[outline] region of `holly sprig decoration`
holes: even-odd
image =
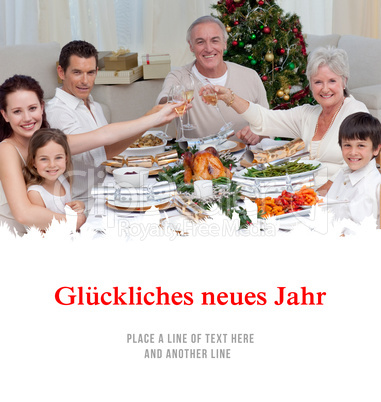
[[[215,192],[217,195],[215,202],[223,213],[228,217],[232,219],[234,212],[238,214],[240,222],[240,229],[247,228],[252,222],[249,217],[245,208],[237,205],[238,200],[241,198],[241,194],[240,187],[237,183],[227,178],[218,178],[213,181],[213,185],[215,189]],[[210,208],[211,207],[206,205],[204,209]],[[220,194],[217,193],[220,191]]]
[[[238,215],[240,220],[240,229],[247,228],[248,225],[252,223],[245,209],[237,205],[237,201],[241,198],[240,188],[238,184],[225,177],[218,178],[213,180],[214,196],[206,200],[201,200],[197,198],[193,198],[194,188],[193,183],[188,184],[184,183],[184,167],[181,162],[174,166],[165,168],[164,168],[162,172],[159,172],[157,180],[162,181],[175,182],[177,187],[177,192],[192,196],[193,201],[206,210],[210,210],[212,205],[216,204],[225,215],[231,219],[235,211]],[[230,163],[228,158],[224,163]]]

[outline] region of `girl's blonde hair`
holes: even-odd
[[[71,172],[73,168],[71,158],[71,151],[67,140],[67,136],[59,129],[43,128],[36,131],[31,138],[29,143],[28,154],[26,165],[23,169],[24,178],[27,186],[38,185],[42,183],[44,179],[39,174],[34,166],[36,154],[38,149],[45,146],[51,141],[63,147],[67,159],[65,172]],[[70,185],[72,184],[72,175],[68,175],[67,179]]]

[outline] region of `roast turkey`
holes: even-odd
[[[183,154],[184,172],[184,182],[188,183],[199,180],[210,180],[222,177],[232,178],[232,174],[230,170],[222,164],[217,151],[214,147],[209,147],[204,150],[198,151],[194,155],[190,152],[186,152]]]

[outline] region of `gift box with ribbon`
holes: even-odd
[[[171,63],[169,54],[146,54],[142,56],[143,72],[143,79],[158,79],[165,78],[171,69]]]
[[[112,52],[108,55],[103,57],[104,67],[105,71],[120,71],[129,70],[133,68],[138,66],[138,54],[131,52],[127,49],[120,48],[117,52]]]
[[[95,80],[95,84],[104,84],[108,85],[113,84],[130,84],[138,80],[143,77],[143,66],[138,64],[138,57],[137,53],[132,53],[127,49],[121,48],[115,52],[106,51],[108,52],[98,52],[98,65],[99,69]]]
[[[143,77],[143,65],[138,66],[128,70],[118,71],[119,70],[111,71],[107,71],[103,69],[98,71],[96,79],[94,84],[130,84],[138,80]]]

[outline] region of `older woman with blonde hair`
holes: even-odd
[[[231,107],[250,123],[251,131],[257,133],[241,138],[244,142],[254,144],[258,142],[257,136],[301,138],[305,143],[311,159],[315,159],[323,163],[326,169],[322,169],[317,178],[318,189],[321,195],[325,195],[332,183],[334,178],[344,163],[340,147],[338,143],[338,133],[341,122],[349,115],[359,111],[368,112],[366,106],[349,95],[347,88],[347,84],[349,77],[349,70],[347,53],[342,49],[330,47],[326,48],[318,48],[309,54],[306,74],[310,84],[310,88],[317,105],[304,105],[285,110],[270,110],[241,98],[231,90],[217,85],[218,98]]]

